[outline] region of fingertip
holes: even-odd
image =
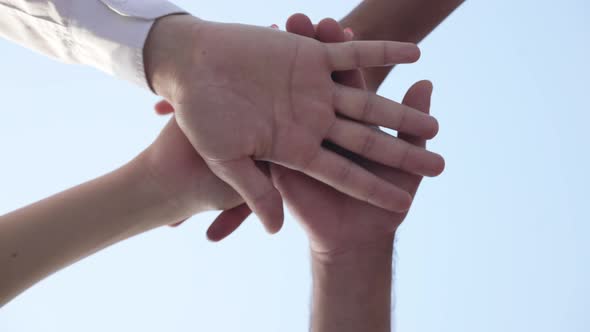
[[[310,18],[306,15],[301,13],[292,14],[288,19],[286,23],[286,30],[289,32],[308,37],[313,37],[315,33],[313,25]]]
[[[218,238],[216,234],[210,234],[207,230],[206,237],[208,241],[213,243],[217,243],[221,241],[221,238]]]
[[[409,44],[411,45],[408,50],[409,54],[409,56],[412,62],[417,62],[421,57],[421,49],[415,44]]]
[[[430,119],[430,123],[427,130],[426,130],[424,138],[427,139],[431,139],[435,138],[438,134],[440,127],[439,123],[437,119],[431,116]]]
[[[354,31],[349,27],[348,27],[344,29],[344,33],[347,39],[347,41],[352,41],[354,38]]]
[[[446,162],[444,158],[440,155],[437,155],[436,161],[434,162],[433,169],[433,176],[437,176],[441,175],[444,171],[446,166]]]
[[[432,81],[428,80],[422,80],[424,81],[420,81],[426,86],[430,96],[431,95],[432,95],[434,87]]]
[[[433,90],[434,87],[432,81],[428,80],[429,79],[425,79],[416,82],[410,87],[409,91],[418,89],[421,93],[426,94],[429,98],[432,94]]]
[[[318,27],[322,25],[339,26],[340,26],[339,22],[332,18],[324,18],[318,23]]]
[[[262,197],[253,202],[252,210],[256,213],[268,233],[273,234],[277,233],[281,228],[283,223],[284,217],[283,204],[282,197],[277,189],[274,187]]]
[[[222,234],[222,230],[219,226],[220,222],[216,220],[216,221],[212,223],[209,227],[206,232],[206,236],[209,241],[214,242],[218,242],[222,240],[225,236]]]
[[[276,219],[272,224],[272,225],[264,227],[269,234],[273,235],[277,233],[281,230],[284,223],[283,219],[281,217],[280,219]]]
[[[397,212],[402,213],[407,212],[410,208],[413,202],[413,198],[410,193],[406,192],[404,192],[396,203],[393,208],[394,212]]]
[[[302,13],[294,13],[288,18],[287,22],[295,20],[307,20],[311,21],[309,17],[306,14]]]
[[[279,206],[269,217],[268,220],[265,224],[265,228],[268,233],[272,235],[278,233],[281,229],[284,223],[284,212],[283,207],[281,202],[280,208]]]
[[[440,155],[435,153],[429,152],[430,155],[427,160],[422,167],[420,171],[421,174],[428,177],[436,177],[440,175],[444,172],[445,166],[445,162],[444,158]]]
[[[421,51],[417,44],[406,42],[391,42],[391,47],[394,48],[389,51],[394,57],[400,57],[401,63],[412,63],[416,62],[420,59],[421,55]]]
[[[333,43],[344,42],[348,40],[348,36],[344,30],[338,22],[332,18],[326,18],[321,20],[317,27],[316,32],[319,41],[324,42]]]

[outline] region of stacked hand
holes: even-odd
[[[319,252],[337,252],[355,249],[355,247],[390,243],[395,230],[405,217],[406,212],[394,212],[374,206],[363,200],[356,199],[302,173],[271,163],[270,170],[272,181],[309,234],[313,251]],[[151,148],[155,151],[159,151],[152,163],[171,188],[175,186],[195,190],[193,195],[179,195],[190,198],[183,203],[189,205],[191,199],[205,199],[212,208],[226,208],[240,204],[240,197],[209,172],[204,177],[210,186],[209,192],[214,194],[208,202],[204,194],[198,195],[200,185],[190,179],[195,179],[194,173],[207,169],[205,163],[196,153],[191,152],[192,147],[176,125],[173,118],[162,136]],[[413,196],[422,178],[420,174],[412,173],[396,167],[387,166],[350,153],[332,144],[324,144],[328,150],[350,161],[391,185]],[[349,40],[351,36],[344,33],[339,24],[333,20],[324,20],[315,28],[305,15],[294,15],[288,21],[287,28],[289,32],[328,43],[338,43]],[[208,231],[209,239],[220,240],[235,230],[250,213],[248,206],[240,205],[221,214]],[[432,86],[428,81],[417,82],[407,93],[403,103],[407,108],[428,114]],[[397,138],[385,135],[376,129],[370,130],[386,142],[404,143],[408,150],[424,151],[425,140],[411,133],[400,132]],[[359,70],[334,73],[334,78],[338,83],[355,88],[362,88],[365,82]],[[173,106],[164,101],[155,106],[159,114],[166,114],[174,111]],[[175,142],[166,143],[166,136],[174,137]],[[361,124],[349,121],[359,128],[368,128]],[[345,132],[354,139],[354,132]]]
[[[168,16],[155,20],[143,50],[145,71],[152,88],[170,102],[161,102],[155,107],[159,114],[175,113],[156,141],[138,157],[115,171],[0,217],[0,264],[0,306],[50,274],[112,244],[154,228],[178,222],[205,210],[225,210],[208,229],[207,236],[217,242],[232,233],[254,211],[270,233],[278,231],[283,223],[283,197],[308,234],[312,250],[314,331],[389,331],[392,251],[395,230],[405,217],[422,177],[439,175],[445,166],[442,157],[425,149],[425,140],[436,136],[439,123],[429,115],[431,84],[426,81],[413,84],[401,104],[380,97],[366,88],[376,89],[392,64],[416,62],[420,52],[414,44],[381,41],[358,42],[334,20],[324,20],[315,28],[307,17],[301,14],[290,17],[286,32],[268,28],[206,22],[185,14]],[[365,1],[345,19],[364,39],[417,40],[462,0],[445,1],[436,11],[424,10],[425,1]],[[412,29],[400,19],[407,16],[417,22]],[[378,126],[397,130],[397,136],[385,134]]]
[[[176,121],[196,151],[215,175],[235,189],[271,232],[277,232],[282,223],[282,199],[275,183],[255,164],[255,160],[267,161],[307,175],[359,200],[392,212],[405,212],[411,203],[411,197],[407,190],[380,177],[341,155],[321,145],[325,140],[365,158],[416,175],[436,176],[443,170],[444,162],[440,156],[403,140],[389,136],[366,125],[379,125],[421,138],[432,138],[439,128],[435,119],[409,106],[396,103],[359,88],[334,83],[331,76],[334,71],[353,70],[364,67],[389,65],[416,61],[420,54],[414,44],[391,42],[343,42],[328,44],[310,38],[271,29],[240,25],[203,22],[188,16],[173,16],[157,21],[146,47],[146,65],[149,79],[156,91],[170,101],[176,112]],[[182,40],[192,40],[195,44],[177,44],[178,37]]]

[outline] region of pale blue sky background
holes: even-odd
[[[448,170],[442,177],[425,181],[408,220],[399,230],[395,314],[398,331],[537,331],[590,331],[590,228],[588,188],[590,184],[588,81],[590,74],[590,5],[585,0],[468,1],[421,44],[423,56],[418,64],[397,68],[380,93],[397,100],[414,81],[427,78],[435,82],[433,112],[441,122],[441,133],[431,147],[446,156]],[[310,280],[306,238],[290,215],[282,232],[273,238],[265,234],[259,223],[251,219],[238,233],[219,245],[207,242],[204,233],[214,214],[203,214],[178,229],[158,229],[115,246],[62,271],[32,288],[0,311],[0,332],[136,331],[305,331],[308,327]],[[0,215],[112,170],[136,155],[153,140],[166,121],[152,114],[153,95],[88,68],[60,64],[0,40],[0,94],[2,101],[0,128]],[[359,0],[327,1],[202,1],[177,0],[180,5],[205,19],[266,25],[283,22],[293,12],[306,12],[316,20],[327,16],[340,17],[354,7]]]

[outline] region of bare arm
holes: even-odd
[[[360,331],[383,332],[390,331],[391,323],[392,255],[395,231],[405,217],[406,213],[392,213],[382,209],[372,207],[365,202],[340,193],[300,173],[272,164],[270,168],[275,185],[308,235],[310,241],[313,276],[313,292],[311,332],[355,332]],[[336,21],[328,19],[321,21],[315,30],[309,18],[301,14],[295,14],[287,21],[287,31],[304,36],[315,37],[325,43],[342,42],[350,38]],[[353,156],[352,161],[361,165],[377,176],[391,183],[398,185],[412,195],[416,193],[422,177]],[[428,114],[432,85],[425,80],[413,85],[406,94],[403,104]],[[236,229],[248,214],[221,214],[208,232],[209,239],[219,241]],[[334,78],[341,84],[357,87],[363,86],[361,73],[348,71],[338,73]],[[397,138],[418,147],[425,147],[425,140],[400,133]]]
[[[391,311],[393,250],[395,234],[398,226],[405,219],[406,214],[389,213],[383,210],[369,208],[362,202],[352,200],[348,197],[329,197],[324,191],[325,201],[319,206],[314,201],[320,201],[317,197],[303,198],[302,189],[291,189],[291,196],[287,196],[287,202],[292,205],[309,234],[312,252],[313,288],[313,301],[312,332],[351,332],[360,331],[383,332],[391,331]],[[414,196],[421,181],[421,177],[370,163],[364,163],[365,167],[384,179],[399,184]],[[415,84],[408,90],[403,102],[428,114],[432,87],[429,82],[423,81]],[[418,146],[424,146],[426,141],[400,133],[398,137]],[[304,186],[284,176],[282,176],[283,188]],[[328,204],[334,204],[331,210]]]
[[[355,34],[355,39],[362,40],[392,40],[418,43],[432,31],[465,0],[365,0],[341,21],[342,26],[351,28]],[[377,90],[390,71],[392,67],[383,67],[379,68],[369,68],[364,71],[368,88],[373,91]]]
[[[313,304],[312,331],[358,331],[387,332],[391,330],[390,324],[392,272],[392,250],[393,242],[390,238],[380,247],[365,248],[336,255],[328,255],[312,253],[313,287]]]
[[[228,186],[211,173],[172,119],[164,129],[158,138],[146,151],[122,168],[96,179],[16,211],[0,217],[0,306],[5,304],[24,290],[53,273],[112,244],[156,227],[174,223],[206,210],[225,209],[242,203],[241,198]]]
[[[166,201],[150,180],[149,176],[139,168],[139,163],[132,163],[114,172],[11,213],[0,218],[0,306],[4,304],[29,287],[54,272],[114,243],[150,229],[176,220],[173,205]]]

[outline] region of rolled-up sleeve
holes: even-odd
[[[88,65],[120,78],[134,83],[145,88],[149,88],[145,73],[143,57],[143,48],[150,30],[156,19],[167,15],[185,13],[182,9],[169,2],[161,0],[0,0],[0,36],[34,50],[64,62]]]

